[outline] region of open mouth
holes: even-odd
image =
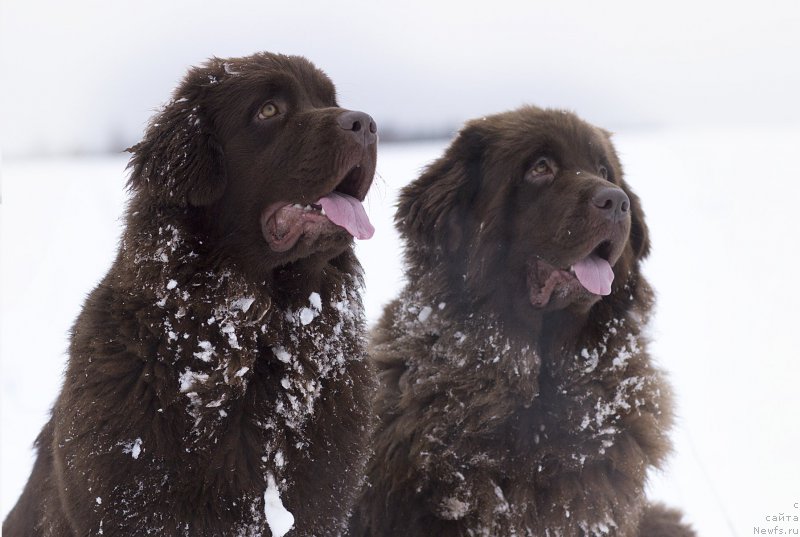
[[[272,250],[278,252],[288,251],[297,243],[302,235],[314,239],[325,233],[335,232],[342,228],[355,238],[363,240],[371,238],[374,233],[374,228],[370,222],[362,203],[372,182],[372,178],[362,165],[358,164],[349,169],[340,180],[334,189],[311,203],[278,202],[269,206],[262,212],[261,219],[262,234]]]
[[[338,183],[334,190],[336,192],[353,197],[361,201],[363,201],[371,184],[372,178],[366,176],[366,172],[364,168],[361,164],[357,164],[348,171]]]
[[[569,302],[569,296],[588,293],[599,296],[606,296],[610,294],[614,276],[611,260],[615,255],[615,245],[609,239],[600,243],[586,255],[567,267],[559,267],[540,258],[534,259],[528,263],[527,280],[530,301],[533,306],[541,308],[550,305],[554,302]]]

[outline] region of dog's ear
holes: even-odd
[[[623,188],[626,192],[630,200],[631,212],[631,221],[630,242],[637,259],[644,259],[650,254],[650,245],[649,232],[640,200],[636,195],[623,180]]]
[[[639,197],[630,189],[627,183],[623,180],[621,185],[630,200],[631,222],[631,227],[628,244],[622,257],[614,268],[615,275],[620,276],[614,280],[612,287],[612,295],[599,303],[599,307],[595,309],[598,315],[602,315],[602,319],[598,321],[597,326],[607,326],[607,322],[613,319],[624,319],[630,312],[635,312],[639,319],[645,322],[653,306],[654,294],[649,284],[641,272],[641,262],[649,255],[650,249],[649,233],[644,214]]]
[[[401,190],[395,218],[396,227],[405,238],[414,244],[423,244],[441,249],[446,254],[456,253],[466,239],[465,234],[470,227],[473,218],[469,209],[478,189],[480,163],[482,156],[483,136],[478,128],[469,124],[459,134],[442,157],[427,167],[420,177]]]
[[[624,179],[624,171],[612,141],[612,133],[604,129],[599,129],[605,137],[607,144],[607,153],[610,159],[612,167],[615,168],[615,176],[619,178],[622,188],[629,198],[631,209],[631,219],[630,244],[636,259],[644,259],[649,255],[650,249],[649,231],[645,221],[645,217],[639,197],[635,194]]]
[[[188,74],[170,102],[151,121],[141,142],[127,150],[133,154],[128,165],[131,171],[128,187],[135,192],[141,192],[159,199],[161,203],[180,205],[205,206],[211,205],[222,196],[226,185],[225,161],[222,148],[215,136],[212,123],[203,105],[203,99],[209,79],[209,75],[201,73],[202,69],[194,69]]]

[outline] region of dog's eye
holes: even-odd
[[[275,116],[280,112],[278,108],[273,102],[269,102],[264,104],[260,110],[258,115],[260,119],[267,119],[271,118]]]
[[[544,174],[550,172],[550,167],[546,159],[541,159],[533,166],[533,172],[537,174]]]
[[[608,169],[604,166],[600,166],[599,168],[599,172],[602,177],[607,180],[609,179]]]
[[[537,181],[553,179],[556,173],[557,168],[553,160],[547,157],[540,157],[526,173],[528,179]]]

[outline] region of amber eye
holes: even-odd
[[[543,158],[536,162],[536,163],[532,169],[533,172],[540,175],[545,174],[551,171],[547,159]]]
[[[557,167],[552,159],[547,157],[542,157],[537,159],[531,168],[527,171],[527,178],[539,182],[542,180],[549,180],[554,178],[557,170]]]
[[[272,102],[268,102],[262,106],[260,110],[258,115],[260,119],[268,119],[273,117],[277,115],[279,111],[278,107]]]

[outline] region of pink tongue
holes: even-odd
[[[611,286],[614,276],[613,270],[607,261],[595,255],[591,255],[576,263],[572,268],[580,283],[589,291],[594,294],[605,296],[611,294]]]
[[[322,206],[329,220],[345,229],[356,238],[362,240],[371,238],[374,233],[374,228],[370,222],[361,202],[357,199],[351,196],[337,192],[332,193],[320,199],[317,204]]]

